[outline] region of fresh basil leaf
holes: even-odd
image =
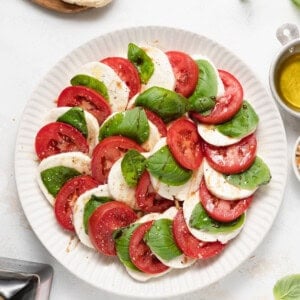
[[[217,130],[223,134],[227,136],[237,138],[245,136],[250,132],[254,131],[256,129],[259,119],[258,115],[256,113],[250,104],[246,101],[244,101],[242,107],[232,119],[224,123],[217,125],[216,126]]]
[[[137,108],[139,107],[133,109],[122,112],[117,113],[110,118],[102,124],[100,128],[99,135],[99,141],[109,136],[120,135],[130,138],[136,141],[140,144],[144,143],[148,138],[150,133],[150,129],[148,120],[145,111],[141,108]]]
[[[50,194],[55,198],[59,191],[66,182],[70,179],[76,176],[80,175],[80,173],[76,170],[72,168],[61,166],[57,166],[45,170],[41,172],[41,178],[43,183],[47,189]]]
[[[192,214],[189,221],[190,226],[193,228],[205,231],[211,233],[215,234],[220,233],[228,233],[238,229],[239,228],[244,224],[245,220],[245,216],[244,214],[235,220],[231,222],[226,223],[217,221],[208,216],[208,215],[200,203],[197,203],[192,212]]]
[[[300,6],[300,0],[292,0],[294,4],[296,4],[299,8]]]
[[[198,97],[194,97],[190,99],[189,100],[187,107],[188,112],[189,111],[193,111],[198,112],[202,114],[206,114],[208,115],[213,107],[215,106],[215,97],[202,97],[196,98]]]
[[[182,96],[173,91],[169,90],[159,87],[151,87],[143,92],[136,98],[135,103],[136,106],[142,106],[152,111],[162,118],[165,123],[167,123],[173,120],[182,116],[186,111],[187,100]]]
[[[88,221],[90,217],[96,209],[97,208],[104,203],[112,201],[112,199],[108,197],[101,197],[93,195],[92,195],[89,201],[85,204],[83,218],[84,229],[86,234],[88,234]]]
[[[117,255],[120,260],[126,267],[135,271],[140,271],[132,262],[129,253],[129,245],[131,236],[133,232],[140,224],[133,224],[128,227],[119,229],[115,231],[113,235],[115,240],[115,244]]]
[[[153,154],[147,159],[147,165],[146,163],[147,168],[152,175],[162,182],[172,186],[178,186],[183,184],[189,180],[192,175],[192,171],[184,168],[179,165],[172,155],[168,147],[169,146],[164,146],[157,151]]]
[[[172,220],[168,219],[159,219],[154,222],[150,229],[145,235],[144,240],[154,254],[161,258],[169,261],[170,260],[182,254],[182,252],[177,246],[173,236],[172,229]]]
[[[74,76],[70,81],[72,86],[78,86],[76,85],[85,86],[95,91],[105,98],[107,100],[109,100],[109,97],[107,88],[103,82],[91,76],[83,74],[81,74]]]
[[[81,108],[77,107],[72,107],[66,112],[57,119],[58,122],[61,122],[66,123],[74,127],[78,130],[79,130],[86,138],[88,134],[88,130],[86,121],[85,117],[84,112]]]
[[[256,158],[254,162],[249,169],[248,169],[244,172],[237,174],[228,175],[224,175],[226,180],[226,181],[235,186],[245,189],[253,189],[261,185],[263,185],[269,183],[271,179],[271,175],[270,171],[268,167],[261,158],[257,157]]]
[[[129,60],[134,64],[137,69],[142,83],[146,84],[149,80],[153,74],[154,70],[154,65],[151,59],[146,53],[143,49],[132,43],[129,43],[128,47],[128,51],[127,55]]]
[[[300,274],[295,274],[284,277],[277,281],[273,289],[273,293],[275,300],[299,300],[300,298]]]
[[[199,76],[196,88],[192,95],[188,99],[189,106],[189,110],[193,110],[197,112],[202,113],[206,112],[213,108],[215,104],[215,98],[217,94],[218,88],[217,76],[216,72],[214,68],[208,60],[202,59],[196,61],[199,71]]]
[[[135,187],[137,184],[140,177],[145,169],[146,165],[146,158],[141,154],[137,151],[132,149],[128,151],[127,151],[122,160],[121,165],[122,174],[125,180],[129,187]]]

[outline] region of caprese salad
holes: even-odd
[[[103,255],[117,256],[128,272],[135,280],[143,281],[165,274],[171,270],[190,266],[200,259],[208,259],[220,254],[229,242],[240,233],[246,221],[246,212],[253,201],[257,189],[271,180],[269,169],[257,152],[257,141],[255,133],[259,119],[250,101],[243,99],[243,89],[237,78],[227,71],[217,69],[209,58],[202,56],[193,56],[180,51],[164,52],[157,47],[129,43],[127,54],[122,57],[107,57],[81,66],[70,78],[70,85],[58,93],[57,106],[45,116],[45,124],[37,133],[35,140],[36,154],[39,160],[37,180],[41,190],[54,209],[54,214],[62,229],[76,234],[82,243]]]

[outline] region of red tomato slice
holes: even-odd
[[[67,181],[60,190],[56,197],[54,208],[56,218],[59,224],[65,229],[70,231],[74,231],[73,220],[73,213],[72,209],[78,197],[85,192],[89,190],[98,186],[98,182],[90,176],[86,175],[82,175],[73,178]]]
[[[133,232],[130,240],[129,249],[129,253],[132,263],[140,270],[146,273],[151,274],[157,274],[165,271],[170,269],[157,259],[157,258],[146,244],[143,239],[147,231],[152,227],[153,221],[149,221],[142,224],[136,229]]]
[[[178,246],[187,257],[198,259],[205,259],[210,258],[219,254],[225,248],[225,244],[221,244],[220,242],[205,242],[197,239],[190,233],[185,221],[182,209],[179,209],[173,221],[173,227],[172,225],[173,234],[175,241]]]
[[[197,85],[199,72],[198,67],[194,60],[190,56],[185,53],[177,51],[169,51],[165,53],[168,57],[174,73],[176,81],[175,91],[185,97],[189,97],[194,91]]]
[[[115,161],[119,159],[126,151],[130,149],[134,149],[141,152],[145,151],[141,146],[134,141],[128,138],[120,136],[112,136],[104,139],[94,148],[91,162],[92,176],[101,184],[107,183],[107,179],[109,171]]]
[[[86,138],[82,134],[79,130],[68,124],[60,122],[54,122],[46,125],[40,129],[36,136],[35,141],[35,150],[38,157],[41,160],[49,156],[65,152],[79,151],[84,153],[88,153],[89,149]]]
[[[152,122],[157,128],[162,137],[165,137],[167,134],[167,128],[165,124],[161,118],[158,115],[151,111],[146,109],[144,109],[146,113],[148,120]]]
[[[113,69],[117,74],[126,84],[130,90],[129,99],[130,99],[139,92],[140,92],[141,88],[141,84],[139,75],[135,67],[128,59],[120,57],[109,57],[102,60],[100,61],[103,63],[107,65]]]
[[[78,106],[94,115],[98,121],[99,124],[102,124],[105,119],[111,114],[111,109],[108,102],[99,94],[93,90],[84,86],[69,86],[62,91],[58,98],[57,103],[57,107],[64,106],[68,106],[72,107],[74,106]]]
[[[113,237],[113,232],[117,229],[128,226],[136,220],[137,216],[131,208],[125,204],[121,202],[115,201],[111,201],[113,202],[108,202],[98,207],[93,213],[89,219],[88,224],[88,233],[92,243],[97,250],[105,255],[114,256],[116,255],[115,243]]]
[[[192,122],[184,118],[182,118],[173,122],[168,130],[167,137],[167,143],[173,155],[180,165],[188,169],[194,170],[198,168],[201,164],[203,156],[202,151],[202,143],[195,124]]]
[[[243,100],[243,89],[241,85],[237,79],[230,73],[223,70],[218,70],[225,89],[225,94],[217,99],[214,107],[209,115],[205,116],[198,113],[192,113],[192,116],[202,123],[211,124],[219,124],[227,121],[231,119],[238,111],[241,108]]]
[[[251,166],[255,159],[256,155],[257,142],[255,137],[253,134],[246,137],[239,142],[230,146],[220,147],[215,146],[204,143],[204,154],[207,159],[208,163],[216,170],[222,173],[227,174],[233,174],[240,173],[246,170]]]
[[[172,206],[174,206],[174,201],[168,200],[163,198],[155,192],[151,183],[149,173],[145,171],[140,178],[137,185],[135,194],[136,200],[138,206],[142,211],[150,213],[151,212],[158,212],[162,213],[163,212],[167,209]]]
[[[253,196],[244,199],[238,200],[223,200],[216,197],[209,192],[207,188],[204,180],[202,180],[200,186],[200,200],[204,208],[209,216],[214,219],[221,222],[230,222],[236,219],[243,214],[245,210],[249,207],[253,199]]]

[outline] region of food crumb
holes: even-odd
[[[296,165],[299,170],[300,170],[300,144],[298,144],[296,151],[296,158],[295,156],[296,161]]]

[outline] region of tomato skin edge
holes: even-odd
[[[88,221],[88,234],[90,238],[91,242],[97,251],[107,256],[116,256],[115,242],[113,238],[113,232],[121,227],[125,227],[136,221],[137,217],[136,213],[129,206],[122,202],[116,201],[113,201],[102,204],[93,212]]]

